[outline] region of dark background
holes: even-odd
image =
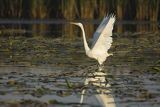
[[[160,1],[158,0],[0,0],[0,16],[1,18],[14,19],[21,19],[19,18],[28,19],[64,19],[62,18],[69,19],[95,19],[104,17],[104,14],[111,13],[115,13],[119,21],[120,20],[141,20],[156,21],[160,20],[160,10],[159,5],[160,7]]]
[[[113,12],[116,16],[116,22],[114,32],[120,33],[127,32],[152,32],[159,31],[160,9],[160,0],[0,0],[0,30],[7,29],[23,29],[27,32],[36,33],[36,35],[42,35],[48,32],[51,36],[55,37],[64,36],[74,37],[74,35],[79,35],[74,32],[78,32],[73,26],[69,25],[61,25],[65,23],[65,22],[79,20],[77,21],[83,22],[84,26],[86,30],[87,36],[92,37],[93,33],[104,16]],[[6,25],[10,24],[8,20],[16,21],[19,20],[23,20],[20,22],[14,22],[14,25]],[[32,25],[26,26],[22,25],[26,20],[26,24],[32,23]],[[52,26],[48,26],[49,22],[51,25],[51,21],[53,21]],[[45,20],[49,21],[47,24],[43,21]],[[36,20],[37,22],[32,22]],[[54,24],[59,24],[58,26]]]

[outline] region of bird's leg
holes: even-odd
[[[104,69],[104,65],[102,64],[100,65],[99,66],[98,71],[103,71]]]
[[[106,87],[109,82],[106,76],[105,79],[105,85]]]

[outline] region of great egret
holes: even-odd
[[[90,49],[87,43],[84,29],[84,28],[82,23],[74,23],[72,22],[70,23],[76,25],[80,27],[82,31],[83,37],[84,46],[86,54],[89,57],[97,60],[100,66],[99,71],[101,68],[101,66],[108,56],[112,55],[113,54],[109,54],[108,51],[110,49],[112,42],[112,36],[111,38],[112,34],[113,27],[115,20],[115,16],[116,15],[112,14],[110,15],[109,15],[104,18],[99,26],[93,36],[93,39],[91,48]]]

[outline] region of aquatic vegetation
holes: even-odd
[[[59,101],[55,100],[51,99],[53,100],[49,100],[48,103],[51,104],[57,104],[58,102]]]
[[[80,38],[73,41],[69,41],[64,39],[56,38],[58,39],[39,37],[24,37],[20,36],[12,39],[12,47],[8,49],[9,43],[8,45],[9,38],[5,37],[0,37],[0,55],[2,56],[0,62],[0,105],[4,106],[9,105],[21,106],[25,105],[29,107],[41,106],[68,105],[78,105],[81,93],[83,89],[89,90],[84,95],[89,99],[98,94],[102,94],[101,90],[100,92],[96,92],[97,89],[102,90],[112,90],[112,93],[103,93],[108,95],[111,94],[117,99],[116,104],[125,104],[127,105],[136,104],[145,106],[146,103],[150,105],[154,104],[155,105],[159,104],[159,96],[160,89],[159,84],[160,80],[159,75],[159,51],[159,43],[160,37],[158,33],[148,33],[136,33],[114,34],[113,41],[113,45],[109,51],[115,55],[109,57],[105,63],[105,67],[103,73],[107,72],[105,83],[111,84],[110,88],[101,87],[92,85],[93,82],[87,85],[83,83],[85,78],[95,78],[94,72],[96,71],[97,66],[95,61],[88,58],[84,55],[83,45]],[[98,104],[97,99],[93,101],[97,104],[86,103],[87,106],[94,105]],[[17,103],[7,102],[9,101],[13,101]]]
[[[33,91],[32,95],[38,97],[40,97],[46,94],[48,94],[52,91],[50,89],[43,87],[39,88],[38,88]]]
[[[10,80],[6,83],[11,86],[12,86],[17,84],[16,80]]]
[[[153,67],[152,69],[155,71],[160,72],[160,67]]]
[[[160,72],[160,60],[157,60],[156,62],[151,69],[151,71],[153,71]]]

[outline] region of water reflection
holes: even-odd
[[[96,87],[97,94],[95,94],[96,97],[102,107],[116,107],[115,101],[114,100],[114,96],[112,94],[112,89],[110,88],[111,86],[106,77],[107,73],[105,73],[101,71],[95,71],[90,74],[87,75],[89,76],[85,79],[84,84],[85,85],[87,86],[92,85],[92,87]],[[86,102],[86,100],[84,100],[88,98],[85,98],[85,92],[88,90],[83,89],[82,91],[81,100],[80,98],[80,103]]]
[[[73,27],[68,24],[67,25],[68,20],[2,20],[1,18],[0,23],[0,34],[7,35],[5,34],[9,34],[14,35],[12,34],[20,35],[24,35],[29,36],[33,35],[38,36],[45,36],[43,35],[54,37],[58,37],[75,38],[78,36],[80,36],[79,31],[80,30]],[[158,31],[158,22],[139,21],[117,21],[115,25],[115,30],[113,31],[119,33],[126,32],[153,32]],[[84,28],[86,29],[86,34],[88,37],[92,37],[93,34],[100,22],[100,20],[94,20],[90,21],[86,20],[75,20],[84,24]]]

